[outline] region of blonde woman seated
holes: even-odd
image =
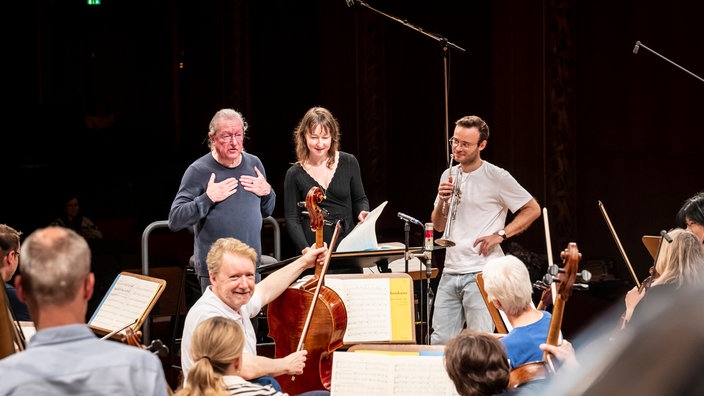
[[[189,372],[185,387],[177,392],[175,396],[216,395],[272,395],[283,396],[288,395],[277,391],[270,385],[263,386],[246,380],[238,375],[242,362],[242,354],[244,346],[244,334],[242,328],[232,319],[218,316],[209,318],[198,325],[193,335],[190,351],[194,364]]]
[[[656,273],[650,287],[640,289],[636,286],[628,292],[625,297],[626,311],[623,317],[623,328],[634,317],[638,317],[640,312],[650,309],[660,301],[672,299],[678,292],[689,287],[704,287],[704,246],[699,238],[695,233],[677,227],[668,232],[673,242],[669,243],[664,240],[661,244],[655,267]]]

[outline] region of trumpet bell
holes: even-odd
[[[441,238],[435,240],[435,244],[436,244],[443,247],[453,247],[457,244],[456,243],[449,239]]]

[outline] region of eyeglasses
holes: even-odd
[[[473,146],[480,144],[478,143],[470,143],[461,141],[454,137],[449,139],[449,144],[453,147],[459,146],[464,149],[468,149],[472,147]]]
[[[217,140],[223,143],[227,143],[236,140],[239,142],[242,142],[244,137],[244,133],[239,133],[235,134],[228,134],[216,136]]]

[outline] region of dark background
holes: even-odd
[[[632,280],[596,203],[602,200],[638,277],[644,279],[652,261],[639,239],[674,226],[674,216],[683,201],[701,189],[702,128],[699,117],[704,109],[704,83],[643,48],[634,56],[632,49],[637,40],[701,77],[704,71],[702,50],[704,3],[687,1],[453,1],[368,1],[368,6],[440,36],[467,51],[448,50],[445,58],[442,43],[359,3],[349,8],[343,0],[255,1],[104,1],[93,8],[78,0],[54,1],[9,2],[4,13],[4,131],[2,135],[3,202],[0,220],[28,233],[59,215],[63,190],[78,189],[83,212],[101,226],[108,240],[118,241],[123,267],[139,267],[141,233],[151,222],[165,220],[185,167],[208,150],[204,142],[210,117],[220,108],[231,107],[242,111],[250,125],[245,148],[263,160],[269,180],[279,194],[274,217],[283,218],[283,180],[287,167],[295,160],[291,138],[294,126],[310,106],[325,105],[340,120],[343,150],[358,156],[371,207],[390,201],[377,225],[378,240],[403,242],[403,224],[395,215],[400,211],[428,222],[440,173],[447,167],[443,73],[444,60],[449,64],[448,130],[461,115],[477,114],[489,123],[492,135],[481,157],[510,171],[549,211],[552,253],[557,258],[569,241],[577,242],[584,262],[603,268],[602,279]],[[543,219],[538,219],[529,230],[511,241],[535,254],[546,255]],[[86,128],[85,117],[98,100],[107,103],[116,121],[105,129]],[[187,236],[183,243],[152,247],[151,256],[191,253]],[[283,225],[284,258],[294,255]],[[410,243],[420,246],[422,230],[414,225]],[[621,292],[601,298],[603,304],[623,300]]]

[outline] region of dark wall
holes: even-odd
[[[439,175],[447,165],[445,139],[444,60],[449,64],[449,132],[455,119],[468,114],[482,115],[492,128],[492,137],[482,157],[510,171],[550,212],[555,257],[568,241],[577,241],[586,259],[612,259],[620,276],[626,274],[620,256],[596,204],[602,200],[639,275],[645,276],[650,263],[639,237],[673,227],[674,215],[682,201],[702,188],[699,178],[703,138],[697,117],[704,101],[704,83],[642,48],[636,56],[631,52],[636,39],[693,72],[703,74],[700,20],[704,6],[697,2],[674,1],[649,3],[592,1],[373,1],[368,5],[446,39],[467,51],[450,50],[444,59],[441,42],[360,4],[348,8],[344,1],[103,1],[102,7],[90,8],[81,1],[37,1],[14,4],[8,13],[21,22],[9,33],[6,124],[2,163],[7,183],[1,220],[28,232],[47,223],[58,211],[58,192],[74,184],[83,192],[83,211],[95,218],[133,217],[137,236],[149,222],[165,219],[185,167],[208,149],[203,142],[211,115],[222,106],[242,110],[250,125],[246,148],[263,159],[270,182],[280,193],[275,217],[283,217],[283,176],[294,158],[290,132],[308,107],[326,105],[339,119],[343,131],[342,149],[359,157],[371,206],[390,201],[377,227],[380,240],[403,241],[403,224],[394,216],[398,210],[428,221]],[[99,97],[108,101],[116,121],[103,129],[87,129],[83,120]],[[535,252],[546,252],[541,219],[515,240]],[[413,231],[411,243],[421,244],[421,229]]]
[[[622,7],[615,7],[609,2],[597,1],[587,7],[580,1],[578,8],[578,59],[579,77],[577,81],[579,130],[578,139],[578,194],[580,217],[580,241],[595,255],[618,257],[618,252],[599,216],[597,199],[605,204],[626,251],[641,276],[645,276],[652,262],[640,241],[642,235],[657,235],[661,229],[668,229],[674,226],[676,212],[685,199],[704,188],[700,177],[704,138],[698,116],[704,105],[704,83],[643,48],[635,55],[631,52],[637,40],[653,50],[700,76],[704,76],[704,59],[696,44],[704,38],[704,32],[698,26],[703,8],[702,4],[683,1],[657,2],[645,7],[639,2],[625,2]]]

